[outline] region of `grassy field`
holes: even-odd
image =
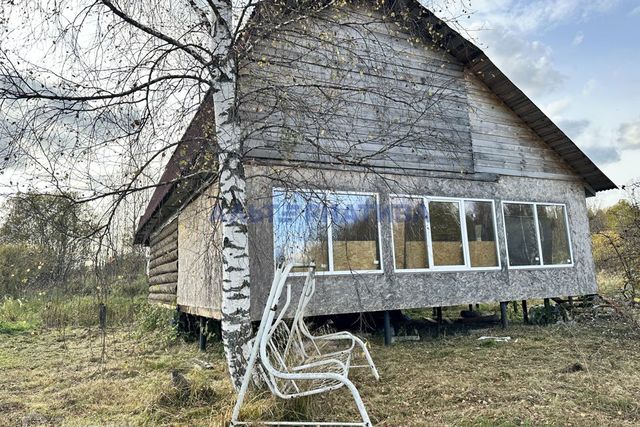
[[[381,371],[381,382],[375,382],[364,370],[353,375],[375,425],[390,426],[458,425],[462,426],[525,425],[640,425],[640,335],[636,326],[621,318],[601,318],[544,327],[514,324],[506,332],[499,329],[474,330],[441,337],[383,347],[377,337],[372,338],[372,353]],[[103,358],[101,337],[97,328],[34,328],[21,322],[6,323],[0,330],[0,426],[176,425],[219,426],[228,419],[235,398],[227,378],[221,344],[212,344],[207,353],[198,353],[196,344],[173,339],[165,332],[142,332],[139,325],[113,328],[108,331]],[[317,420],[354,419],[355,413],[351,400],[343,391],[324,396],[281,403],[265,393],[253,392],[244,411],[245,417],[285,417],[292,420],[311,419]],[[188,391],[174,389],[171,378],[174,369],[184,374],[191,384]],[[480,342],[480,335],[506,335],[513,337],[510,343]],[[197,360],[210,361],[211,369],[199,368]]]

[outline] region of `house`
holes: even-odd
[[[251,320],[259,320],[273,275],[275,261],[282,258],[316,262],[319,286],[309,309],[315,315],[367,312],[595,294],[597,289],[589,232],[586,198],[617,186],[476,46],[415,1],[388,2],[340,2],[288,19],[267,6],[257,7],[247,34],[238,63],[238,113],[242,136],[242,163],[245,175],[248,228]],[[211,96],[207,96],[173,155],[134,236],[137,243],[149,246],[150,301],[169,305],[191,315],[222,319],[222,220],[216,209],[220,187],[215,171],[216,149]]]

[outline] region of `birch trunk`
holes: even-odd
[[[219,59],[213,93],[217,143],[220,149],[219,160],[219,179],[222,220],[221,225],[223,241],[222,254],[223,263],[222,316],[222,337],[230,375],[235,387],[239,388],[244,374],[249,342],[252,333],[250,319],[250,298],[248,240],[244,170],[242,163],[242,151],[239,126],[236,113],[236,89],[237,77],[236,56],[232,49],[233,43],[232,11],[231,2],[216,1],[219,13],[213,38],[214,47]]]

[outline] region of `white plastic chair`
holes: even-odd
[[[277,269],[253,346],[241,387],[232,415],[231,426],[250,424],[239,420],[239,413],[250,382],[255,372],[256,362],[260,361],[259,370],[272,393],[281,398],[287,399],[324,393],[343,387],[347,388],[352,396],[362,420],[358,422],[315,422],[257,421],[263,425],[307,425],[320,426],[324,425],[363,426],[370,427],[371,423],[364,404],[356,387],[348,378],[352,352],[343,350],[338,352],[317,355],[310,359],[305,348],[305,339],[296,323],[290,329],[284,319],[291,300],[291,284],[286,284],[286,280],[294,264],[289,264],[281,268]],[[287,288],[286,299],[276,319],[276,314],[285,284]],[[298,310],[304,306],[299,303],[294,318],[299,315]]]

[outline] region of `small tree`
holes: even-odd
[[[91,242],[90,237],[95,229],[90,221],[86,206],[74,203],[71,197],[64,197],[27,193],[14,196],[8,201],[8,213],[0,229],[0,262],[6,270],[14,266],[15,270],[11,275],[0,278],[5,288],[18,291],[15,280],[22,284],[22,291],[61,289],[68,286],[71,274],[84,267],[84,262],[89,259]]]
[[[635,183],[625,188],[628,194],[628,198],[619,202],[613,206],[606,209],[600,209],[592,211],[590,216],[591,226],[594,242],[594,255],[597,265],[605,271],[622,273],[624,280],[624,285],[622,290],[623,296],[631,301],[635,301],[640,289],[640,183]]]

